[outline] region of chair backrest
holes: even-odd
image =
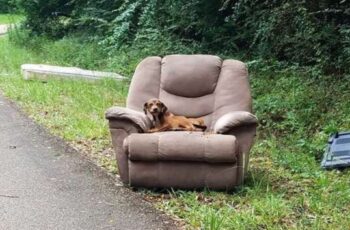
[[[236,60],[226,60],[222,61],[219,57],[210,55],[170,55],[163,58],[159,57],[149,57],[143,60],[137,67],[131,82],[127,102],[127,107],[142,112],[144,103],[151,98],[159,98],[168,107],[169,111],[177,115],[183,115],[187,117],[204,117],[207,126],[211,129],[218,118],[228,112],[235,111],[246,111],[251,112],[251,97],[249,83],[248,74],[245,64]]]

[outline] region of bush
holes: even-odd
[[[49,0],[31,1],[19,0],[27,16],[27,26],[34,34],[43,34],[56,38],[60,38],[72,33],[87,36],[91,39],[97,39],[101,45],[113,52],[124,46],[139,44],[150,47],[158,42],[167,46],[164,50],[177,50],[183,53],[199,52],[204,53],[219,53],[224,56],[240,56],[247,59],[277,60],[291,65],[306,66],[316,66],[322,72],[334,74],[350,73],[348,65],[350,58],[350,2],[325,0],[297,1],[285,0],[269,1],[247,0],[215,0],[211,1],[197,0],[190,1],[182,0],[125,0],[121,1],[113,0]]]
[[[16,10],[17,0],[0,0],[0,13],[8,13],[12,12]]]

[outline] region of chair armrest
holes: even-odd
[[[120,107],[115,106],[108,109],[105,114],[105,118],[112,122],[112,120],[115,124],[115,122],[119,123],[122,129],[123,129],[128,126],[133,125],[141,132],[145,132],[149,130],[151,126],[151,122],[150,120],[144,113],[130,109],[126,108]]]
[[[109,126],[111,134],[112,139],[112,143],[116,152],[116,156],[119,172],[120,177],[123,183],[129,184],[129,174],[128,157],[123,147],[123,143],[126,137],[133,133],[142,133],[148,131],[151,125],[151,121],[144,113],[136,111],[131,109],[120,107],[112,107],[107,110],[105,114],[105,118],[109,120]]]
[[[248,112],[244,111],[233,111],[235,112],[230,112],[220,117],[216,122],[214,126],[214,132],[217,133],[222,134],[230,132],[232,129],[243,126],[257,124],[258,120],[256,116]]]

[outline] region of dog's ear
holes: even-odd
[[[163,102],[162,104],[161,102],[162,109],[161,107],[161,111],[164,115],[168,109]]]
[[[145,114],[147,115],[147,113],[148,103],[146,103],[148,102],[144,103],[144,105],[143,109]]]

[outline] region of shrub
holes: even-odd
[[[16,10],[17,0],[0,0],[0,13],[8,13]]]
[[[322,72],[336,74],[350,73],[348,64],[350,57],[349,45],[350,39],[350,1],[344,1],[317,0],[305,1],[278,0],[274,1],[242,0],[215,0],[211,1],[197,0],[190,1],[182,0],[100,0],[96,1],[86,0],[48,0],[31,1],[19,0],[27,16],[26,26],[31,29],[32,33],[43,34],[56,38],[63,37],[70,33],[77,33],[99,41],[99,43],[110,51],[117,50],[124,46],[139,44],[146,46],[157,45],[157,41],[167,46],[164,50],[177,50],[182,47],[179,52],[219,53],[225,56],[240,56],[246,59],[277,60],[291,65],[306,66],[314,66]]]

